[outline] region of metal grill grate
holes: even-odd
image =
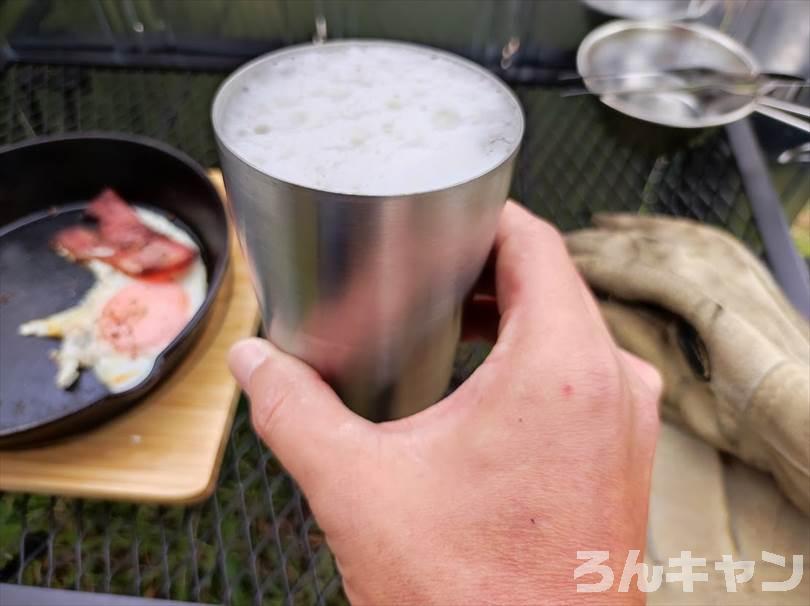
[[[208,501],[196,507],[157,507],[11,494],[0,495],[0,581],[197,601],[242,604],[345,604],[333,560],[299,490],[252,433],[244,403],[238,410],[216,492]],[[590,98],[561,99],[557,92],[533,88],[518,89],[527,114],[528,130],[512,192],[518,199],[565,230],[588,224],[592,211],[629,210],[683,215],[722,225],[757,249],[758,237],[730,150],[721,130],[690,140],[658,141],[650,148]],[[218,161],[209,123],[209,104],[223,73],[130,70],[38,65],[14,65],[0,76],[0,145],[32,136],[78,130],[121,130],[166,140],[209,167]],[[486,351],[468,344],[460,349],[454,384],[458,384],[482,360]],[[784,187],[795,187],[794,181],[785,181]]]
[[[252,432],[244,405],[237,413],[216,493],[204,504],[194,507],[160,507],[7,494],[0,497],[0,580],[16,583],[229,604],[342,604],[339,582],[332,559],[298,489]]]
[[[73,66],[15,65],[7,69],[0,86],[0,142],[10,143],[27,137],[81,130],[123,131],[147,135],[171,144],[183,150],[207,167],[213,165],[217,158],[209,116],[211,100],[218,85],[224,77],[223,73],[180,72],[147,70],[91,69]]]
[[[550,219],[564,231],[588,225],[593,212],[624,211],[668,214],[688,217],[723,226],[755,248],[759,247],[756,229],[732,154],[722,130],[681,136],[655,127],[640,126],[612,113],[590,97],[563,98],[555,90],[519,89],[529,125],[523,146],[513,190],[516,197],[539,214]]]

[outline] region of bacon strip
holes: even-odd
[[[79,261],[98,259],[130,275],[145,277],[170,277],[187,268],[197,255],[195,250],[151,229],[142,223],[134,209],[123,200],[111,189],[106,189],[91,202],[86,212],[98,221],[98,228],[74,227],[62,230],[56,234],[53,244],[56,249]]]
[[[114,190],[107,188],[94,198],[86,209],[87,214],[98,221],[98,228],[101,238],[106,241],[115,243],[120,248],[134,248],[144,246],[156,233],[142,223],[135,210],[122,199],[118,195]]]
[[[77,261],[86,261],[94,258],[105,259],[112,256],[116,252],[115,249],[103,244],[97,231],[84,227],[78,226],[64,229],[57,233],[53,241],[53,245],[59,250],[65,252]]]

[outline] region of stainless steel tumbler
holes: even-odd
[[[448,386],[460,333],[461,305],[480,272],[492,246],[500,213],[507,197],[520,138],[509,155],[495,168],[470,180],[444,189],[410,195],[384,197],[330,193],[288,183],[258,170],[240,158],[221,136],[224,112],[231,95],[240,87],[248,70],[283,53],[301,52],[302,46],[267,54],[235,72],[223,83],[214,100],[212,115],[229,202],[229,209],[251,269],[253,282],[262,310],[266,334],[275,345],[312,365],[332,386],[348,406],[370,420],[383,421],[410,415],[441,399]],[[403,44],[383,41],[347,41],[328,44]],[[475,66],[485,77],[495,79],[485,69]],[[466,60],[452,56],[453,60],[467,64]]]

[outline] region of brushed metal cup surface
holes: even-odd
[[[392,420],[417,412],[442,398],[448,387],[461,328],[461,305],[480,273],[493,244],[499,216],[506,199],[525,122],[519,102],[510,90],[486,70],[461,58],[431,49],[494,79],[515,101],[521,129],[512,151],[497,167],[468,180],[439,190],[393,196],[368,196],[321,191],[277,179],[246,162],[224,140],[221,133],[226,103],[251,68],[285,53],[307,51],[308,47],[293,47],[265,55],[234,72],[221,86],[213,103],[212,118],[228,195],[229,211],[251,270],[254,287],[261,306],[265,332],[276,346],[314,366],[352,410],[374,421]],[[323,46],[351,44],[415,45],[383,41],[343,41],[327,43]]]

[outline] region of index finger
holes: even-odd
[[[499,340],[511,338],[527,338],[541,346],[555,335],[562,334],[572,343],[577,335],[606,335],[606,329],[589,294],[583,285],[559,231],[510,199],[506,205],[502,214],[495,241],[496,265],[495,272],[496,292],[501,321],[499,329]]]

